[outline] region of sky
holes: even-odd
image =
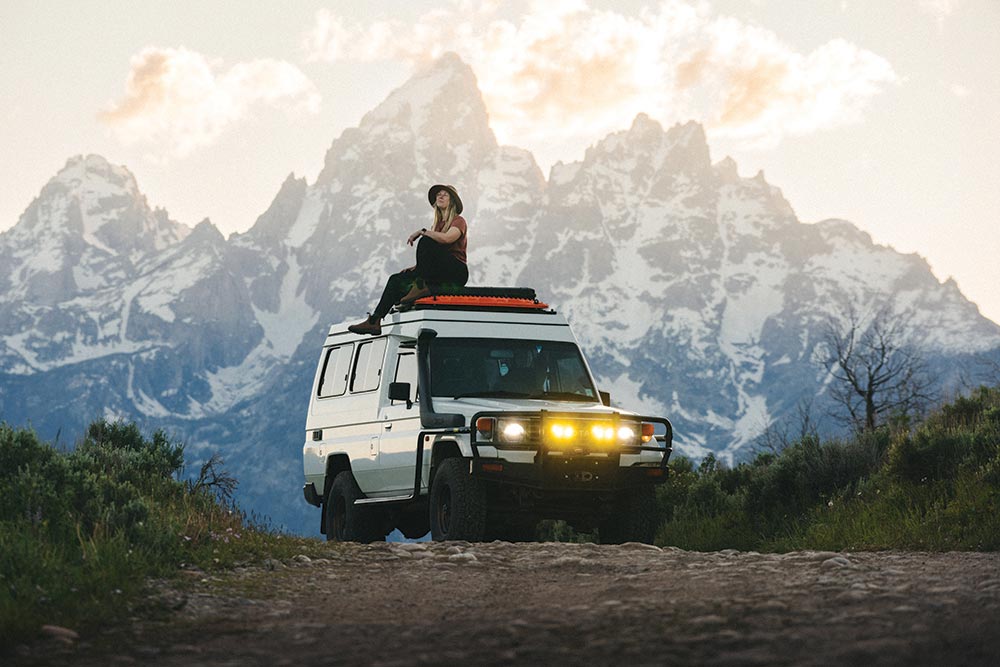
[[[694,119],[705,126],[714,161],[732,155],[744,177],[763,169],[769,182],[781,188],[803,223],[838,217],[854,222],[880,243],[925,257],[940,280],[951,277],[986,316],[1000,323],[1000,84],[1000,0],[730,0],[479,2],[217,1],[3,0],[0,9],[0,232],[12,226],[49,179],[74,155],[95,153],[131,169],[149,202],[189,226],[209,217],[226,235],[248,229],[269,204],[289,173],[314,181],[330,143],[430,59],[452,50],[474,69],[499,142],[531,149],[546,175],[551,164],[582,159],[585,149],[611,132],[626,129],[640,111],[668,126]]]

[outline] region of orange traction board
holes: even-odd
[[[548,305],[533,299],[512,297],[462,295],[433,295],[416,299],[413,303],[423,305],[435,305],[514,308],[543,310],[548,308]]]

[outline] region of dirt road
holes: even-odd
[[[65,646],[55,641],[39,645],[17,659],[25,664],[288,665],[653,665],[1000,665],[1000,554],[856,553],[799,552],[782,555],[732,552],[699,553],[637,545],[512,544],[496,542],[350,546],[331,546],[318,558],[300,557],[215,577],[199,578],[184,591],[164,589],[159,600],[175,610]]]

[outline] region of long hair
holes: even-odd
[[[434,221],[433,230],[442,233],[447,232],[450,228],[452,221],[457,215],[454,202],[450,201],[447,210],[443,214],[440,208],[434,205]]]

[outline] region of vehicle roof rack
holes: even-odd
[[[459,288],[432,288],[430,295],[415,300],[412,304],[395,306],[397,310],[403,311],[421,308],[444,309],[461,309],[554,312],[549,309],[548,304],[538,301],[534,288],[520,287],[461,287]]]

